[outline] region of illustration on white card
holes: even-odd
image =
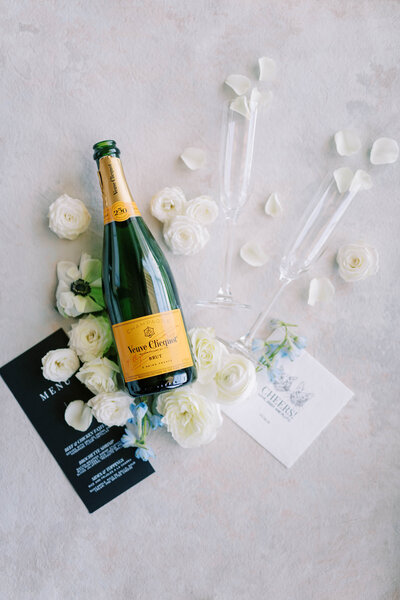
[[[285,466],[290,467],[309,446],[352,397],[353,393],[314,358],[307,352],[303,350],[300,356],[293,361],[286,357],[281,360],[274,382],[271,381],[266,368],[257,373],[257,393],[241,406],[222,407],[225,414],[258,442]]]

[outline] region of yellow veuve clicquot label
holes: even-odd
[[[125,381],[133,381],[179,370],[194,365],[180,309],[170,311],[144,316],[113,325],[113,332]]]
[[[98,175],[103,198],[104,218],[104,225],[114,221],[120,222],[132,217],[141,216],[140,212],[132,197],[129,189],[127,185],[120,159],[112,156],[105,156],[100,159]]]

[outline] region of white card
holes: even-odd
[[[245,403],[231,407],[222,406],[223,412],[288,468],[290,467],[309,446],[352,397],[353,393],[305,350],[293,362],[287,357],[279,359],[280,377],[272,383],[265,367],[257,373],[257,392]]]

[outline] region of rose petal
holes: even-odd
[[[361,146],[361,142],[356,132],[349,130],[341,130],[336,133],[334,137],[337,151],[339,155],[344,156],[348,156],[356,153],[360,150]]]
[[[205,166],[206,160],[206,155],[203,149],[192,147],[187,147],[184,151],[180,156],[181,160],[185,163],[188,168],[192,170],[197,170]]]
[[[252,89],[250,96],[250,109],[266,107],[271,104],[273,98],[273,94],[271,90],[265,91],[261,91],[256,87]]]
[[[399,154],[399,147],[397,143],[394,139],[388,138],[383,137],[376,140],[373,144],[370,155],[370,160],[372,164],[376,165],[387,164],[391,164],[397,161]]]
[[[331,300],[335,292],[335,288],[329,279],[330,278],[325,277],[321,278],[313,278],[310,283],[309,289],[309,293],[308,304],[314,306],[318,302],[326,302]]]
[[[283,211],[281,204],[278,197],[277,193],[271,193],[265,205],[264,209],[266,214],[271,216],[273,217],[277,217],[281,215]]]
[[[230,104],[230,109],[240,114],[248,119],[250,118],[251,111],[247,100],[246,96],[241,96],[233,100]]]
[[[225,79],[225,84],[232,88],[235,93],[240,96],[244,94],[249,90],[251,83],[249,78],[243,75],[239,74],[233,74],[229,76]]]
[[[259,81],[271,81],[275,79],[276,74],[276,70],[277,70],[275,61],[271,58],[267,57],[262,57],[258,59],[259,67]]]
[[[92,410],[86,403],[81,400],[76,400],[71,402],[70,402],[65,411],[64,416],[66,423],[78,431],[86,431],[90,427],[92,420]]]
[[[371,189],[372,185],[373,185],[372,180],[369,174],[365,171],[360,169],[361,170],[357,170],[351,182],[350,187],[350,191],[356,191],[367,190]]]
[[[342,167],[335,170],[333,174],[337,185],[338,190],[341,194],[349,190],[352,181],[354,176],[353,172],[350,168],[346,167]]]
[[[267,262],[268,258],[267,254],[264,251],[257,243],[253,242],[247,242],[241,247],[240,252],[240,257],[248,264],[255,267],[259,267],[264,265]]]

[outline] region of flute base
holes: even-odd
[[[196,302],[196,305],[201,306],[214,308],[218,307],[229,308],[234,308],[249,309],[252,307],[245,303],[235,301],[231,296],[222,295],[218,295],[214,300],[200,300]]]

